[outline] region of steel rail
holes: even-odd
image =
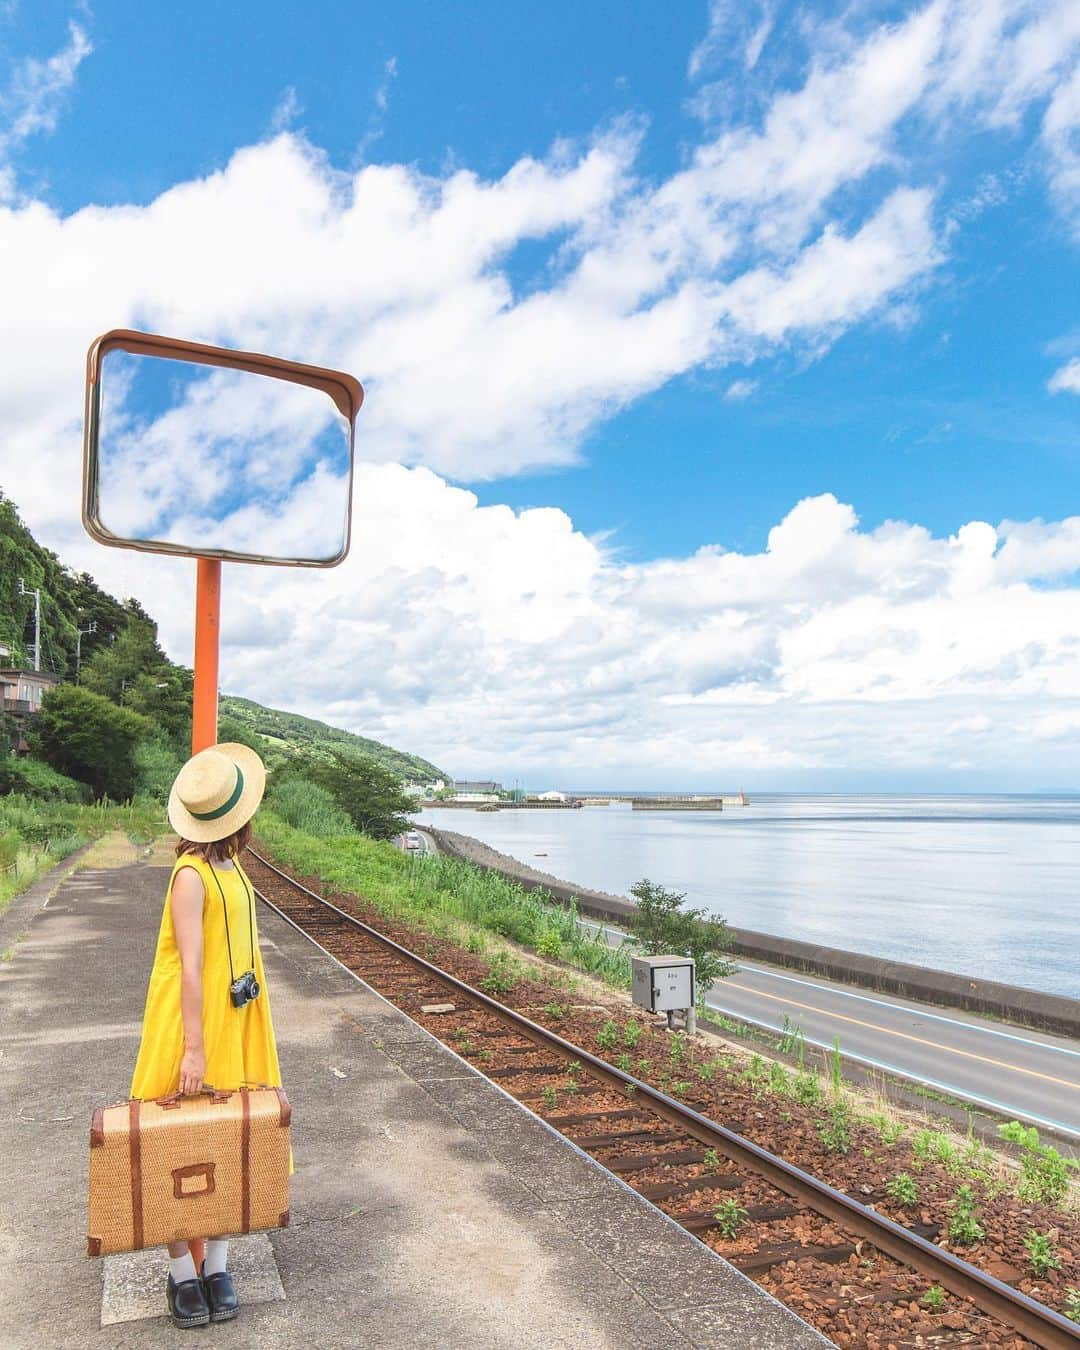
[[[633,1084],[636,1099],[646,1099],[657,1113],[693,1137],[766,1178],[772,1185],[802,1201],[808,1208],[872,1242],[875,1247],[994,1316],[1046,1350],[1075,1350],[1080,1344],[1080,1325],[906,1228],[742,1136],[558,1035],[412,952],[314,892],[249,848],[249,852],[263,866],[351,926],[511,1024],[522,1034],[543,1048],[551,1048],[579,1061],[598,1078],[621,1091]],[[333,959],[338,960],[277,905],[257,891],[264,903]]]

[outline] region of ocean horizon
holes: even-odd
[[[574,885],[623,895],[644,876],[687,894],[689,902],[744,928],[1080,998],[1080,963],[1076,941],[1080,864],[1080,793],[791,793],[748,793],[750,804],[711,812],[634,811],[627,801],[569,811],[520,809],[498,813],[428,807],[417,820],[466,834]],[[666,797],[670,792],[619,790],[619,795]],[[613,797],[611,790],[578,790],[572,795]]]

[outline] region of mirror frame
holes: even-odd
[[[346,373],[250,352],[219,347],[127,329],[113,329],[101,335],[90,345],[87,355],[83,455],[82,521],[89,535],[103,545],[155,553],[272,565],[325,568],[336,566],[346,557],[351,543],[352,497],[355,457],[355,419],[365,398],[361,382]],[[271,556],[220,549],[197,549],[160,540],[135,540],[114,534],[101,521],[99,496],[100,476],[99,440],[101,405],[101,375],[104,357],[113,350],[253,373],[320,390],[329,396],[348,424],[349,468],[343,550],[333,558],[317,560]]]

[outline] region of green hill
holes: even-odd
[[[34,588],[41,588],[41,667],[68,681],[76,680],[115,703],[150,717],[168,741],[168,754],[160,772],[167,778],[180,766],[190,744],[191,671],[169,661],[158,645],[156,625],[136,599],[120,602],[102,590],[88,573],[77,573],[34,539],[11,499],[0,490],[0,643],[11,655],[0,655],[0,664],[26,668],[32,665]],[[221,701],[221,714],[264,742],[271,762],[298,751],[326,755],[333,749],[363,752],[405,780],[426,781],[448,776],[421,758],[301,715],[264,707],[247,699],[225,696]],[[14,736],[0,711],[0,759]],[[79,628],[83,632],[78,673],[76,653]]]
[[[419,756],[395,749],[380,742],[329,725],[321,721],[282,710],[269,708],[241,697],[223,695],[220,701],[220,714],[241,724],[249,732],[264,738],[272,748],[278,748],[287,753],[301,751],[317,755],[343,750],[366,754],[406,781],[428,782],[440,778],[450,782],[450,776]]]

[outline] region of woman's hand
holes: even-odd
[[[205,1071],[205,1052],[201,1049],[186,1049],[181,1063],[179,1079],[179,1092],[184,1095],[193,1095],[198,1093],[202,1090]]]

